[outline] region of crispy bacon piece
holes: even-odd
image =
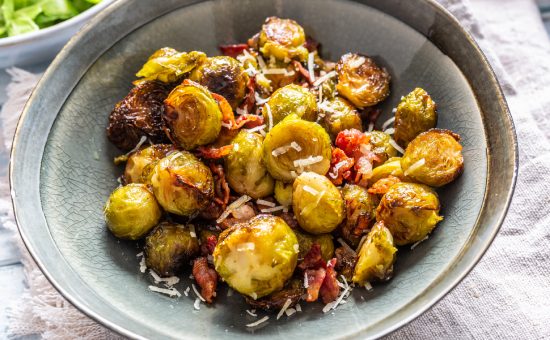
[[[323,267],[316,269],[309,269],[305,271],[308,282],[307,283],[307,293],[306,302],[313,302],[317,300],[319,295],[319,292],[323,284],[326,275],[326,271]]]
[[[337,275],[335,268],[337,261],[336,257],[327,262],[326,270],[326,274],[319,292],[324,303],[326,304],[330,302],[335,301],[338,297],[340,290],[340,288],[338,284]]]
[[[223,167],[221,164],[211,163],[210,162],[209,166],[214,176],[214,184],[215,193],[214,202],[221,206],[223,211],[226,207],[229,201],[230,195],[230,189],[226,179]]]
[[[340,247],[335,250],[335,255],[337,260],[336,264],[335,269],[345,277],[348,282],[352,280],[357,260],[357,256],[350,248],[344,247]]]
[[[235,117],[233,111],[230,104],[229,103],[224,97],[218,94],[211,92],[212,97],[216,100],[220,109],[222,113],[222,119],[223,123],[224,123],[231,126],[232,129],[236,124],[235,119]]]
[[[248,44],[230,44],[226,45],[219,45],[218,47],[222,54],[226,56],[229,56],[235,58],[240,54],[242,54],[244,50],[248,48]]]
[[[326,264],[322,258],[321,248],[318,243],[313,243],[313,244],[307,254],[305,255],[303,260],[298,266],[301,270],[314,269],[323,267]]]
[[[401,180],[397,177],[390,175],[386,178],[383,178],[374,183],[368,190],[369,193],[374,194],[378,194],[382,195],[386,193],[389,189],[392,186],[397,183],[401,182]]]
[[[348,157],[358,158],[362,156],[360,148],[361,144],[369,144],[369,137],[360,131],[356,129],[347,129],[339,132],[336,138],[335,143],[337,147],[343,150]]]
[[[309,85],[312,85],[313,83],[311,79],[311,76],[309,72],[299,61],[293,60],[292,63],[296,70],[297,71],[305,78]]]
[[[289,307],[295,306],[304,294],[305,290],[303,287],[303,282],[299,279],[291,279],[287,285],[281,290],[273,293],[269,295],[256,300],[254,300],[245,296],[246,302],[254,308],[257,308],[269,311],[270,310],[279,310],[283,307],[287,300],[291,301]]]
[[[239,129],[244,126],[246,125],[247,128],[252,128],[263,124],[263,117],[261,116],[256,115],[252,114],[243,114],[236,119],[235,124],[232,128],[233,129]]]
[[[347,156],[343,150],[334,147],[332,150],[331,167],[328,173],[328,178],[337,186],[342,184],[344,180],[349,180],[352,176],[352,169],[355,163],[354,159]]]
[[[208,267],[208,263],[206,257],[200,257],[194,260],[192,273],[197,283],[201,289],[201,294],[207,303],[212,303],[213,299],[216,295],[217,280],[218,280],[217,274],[214,269]]]
[[[230,153],[233,148],[233,145],[229,144],[231,145],[226,145],[219,148],[214,147],[210,146],[199,146],[197,149],[199,156],[200,157],[208,159],[218,159],[222,158]]]
[[[211,235],[207,237],[206,241],[201,244],[201,253],[206,256],[207,255],[211,255],[213,252],[217,244],[217,236],[215,235]]]
[[[249,80],[247,84],[247,92],[246,96],[243,101],[242,108],[246,108],[247,111],[252,109],[254,107],[255,103],[255,77],[249,77]]]

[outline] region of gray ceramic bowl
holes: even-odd
[[[391,0],[337,1],[333,0],[215,1],[168,0],[153,2],[120,0],[100,14],[66,46],[45,74],[26,107],[17,130],[12,156],[11,179],[16,216],[24,241],[44,273],[64,296],[85,313],[110,328],[127,336],[149,338],[246,338],[256,335],[271,339],[376,337],[396,329],[422,313],[457,284],[482,256],[496,234],[505,215],[512,193],[517,169],[516,146],[513,124],[497,81],[481,51],[453,17],[432,0],[403,1]],[[441,191],[444,220],[427,241],[413,251],[401,249],[395,268],[395,279],[378,286],[370,293],[358,288],[347,302],[332,313],[322,314],[322,304],[310,304],[303,313],[276,321],[273,317],[258,330],[244,327],[255,319],[246,314],[242,298],[221,291],[215,307],[202,306],[200,312],[193,309],[193,296],[174,299],[148,291],[151,278],[138,272],[137,245],[118,241],[107,232],[102,217],[102,207],[111,190],[117,186],[116,177],[121,171],[111,163],[117,152],[106,139],[105,130],[108,115],[114,104],[127,93],[135,72],[151,53],[158,48],[168,45],[180,50],[202,50],[212,55],[217,53],[217,44],[243,41],[258,30],[265,17],[272,15],[295,18],[313,36],[322,42],[325,56],[335,59],[350,50],[373,55],[389,69],[393,77],[392,94],[383,107],[386,119],[401,96],[417,86],[427,89],[438,103],[440,115],[439,126],[457,131],[464,138],[465,174]],[[191,284],[184,274],[180,290]]]

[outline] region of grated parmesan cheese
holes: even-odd
[[[149,288],[149,290],[160,293],[165,294],[171,297],[175,296],[180,297],[181,297],[181,293],[179,291],[172,287],[173,288],[163,288],[151,285],[147,287]]]
[[[142,135],[139,141],[134,148],[125,154],[127,156],[139,150],[140,147],[144,144],[147,139],[147,137]]]
[[[196,230],[194,225],[193,224],[189,224],[190,234],[192,238],[197,238]]]
[[[139,269],[141,273],[145,273],[145,272],[147,268],[146,261],[144,257],[142,257],[139,264],[140,265]]]
[[[372,122],[370,122],[368,126],[368,132],[372,132],[374,129],[374,123]]]
[[[294,247],[293,247],[296,253],[299,253],[299,244],[295,244]]]
[[[303,190],[313,195],[318,195],[319,193],[318,191],[311,187],[307,185],[304,185],[303,188]]]
[[[189,295],[190,287],[189,286],[183,291],[185,292],[183,292],[185,296],[188,296]]]
[[[298,152],[299,152],[303,149],[302,148],[297,142],[293,141],[292,141],[290,145],[292,149],[293,148],[294,149]]]
[[[257,317],[257,314],[254,313],[254,309],[253,311],[247,310],[245,311],[250,315],[254,317]]]
[[[192,288],[195,294],[198,298],[199,299],[204,302],[206,301],[198,291],[195,285],[193,284],[192,283]]]
[[[356,248],[356,252],[359,252],[360,250],[367,238],[367,235],[364,235],[360,240],[358,247]]]
[[[149,272],[152,277],[153,277],[155,284],[161,283],[162,282],[167,286],[170,288],[179,282],[181,280],[176,276],[164,277],[160,277],[154,270],[150,269]]]
[[[361,57],[358,58],[350,61],[349,60],[348,65],[352,68],[357,68],[364,64],[366,60],[365,59],[365,58],[361,56]]]
[[[266,69],[267,67],[267,66],[262,56],[258,54],[257,58],[258,64],[262,70]]]
[[[229,205],[216,221],[217,223],[221,223],[222,221],[226,219],[233,210],[238,208],[253,198],[247,195],[243,195],[235,201]]]
[[[302,309],[300,304],[298,302],[295,307],[296,311],[301,312],[302,312]]]
[[[245,106],[244,109],[238,108],[236,109],[236,113],[240,115],[243,115],[248,114],[247,106]]]
[[[395,131],[395,129],[393,128],[389,128],[383,131],[383,132],[389,135],[393,135]]]
[[[292,308],[289,308],[285,310],[285,313],[287,317],[289,317],[296,313],[296,309]]]
[[[244,242],[246,243],[242,243],[238,245],[237,244],[236,250],[240,252],[250,250],[254,250],[255,248],[255,244],[252,242]]]
[[[198,297],[197,300],[196,298],[193,307],[194,305],[194,309],[199,310],[200,310],[200,305],[201,301]]]
[[[338,76],[337,75],[336,71],[332,71],[322,76],[316,80],[313,84],[314,87],[318,87],[320,85],[324,82],[336,76]]]
[[[373,290],[373,289],[372,285],[368,282],[365,282],[364,286],[367,291],[369,291]]]
[[[266,200],[260,199],[259,199],[255,202],[259,205],[261,205],[270,207],[274,207],[277,205],[274,203]]]
[[[246,130],[250,132],[255,132],[264,130],[266,127],[265,123],[264,125],[262,125]]]
[[[261,98],[257,92],[254,93],[255,97],[255,100],[257,105],[262,105],[268,102],[269,98]]]
[[[283,154],[287,152],[292,147],[289,143],[289,145],[285,145],[277,148],[272,151],[272,155],[275,157],[279,157],[278,156]]]
[[[268,213],[273,212],[280,211],[285,209],[285,207],[281,205],[281,206],[272,207],[272,208],[261,209],[260,211],[264,213]]]
[[[407,176],[412,173],[413,173],[419,168],[425,164],[425,158],[422,158],[416,162],[409,167],[404,173],[405,176]]]
[[[427,239],[428,239],[428,235],[426,235],[422,240],[418,241],[411,246],[411,250],[413,250],[415,248],[421,243]]]
[[[269,69],[264,69],[263,72],[264,75],[275,74],[280,74],[287,75],[287,70],[284,68],[271,68]]]
[[[384,130],[392,124],[395,120],[395,116],[385,121],[382,126],[382,130]]]
[[[288,307],[289,307],[292,302],[291,299],[287,299],[281,309],[277,315],[276,319],[278,320],[284,313]]]
[[[323,157],[321,156],[309,156],[308,158],[302,159],[298,159],[293,161],[293,165],[296,167],[300,167],[301,168],[315,164],[320,162],[323,161]]]
[[[308,56],[308,70],[310,77],[311,81],[313,82],[315,81],[314,66],[314,52],[310,52]]]
[[[304,272],[304,288],[308,289],[307,288],[309,287],[309,283],[307,274],[308,273]]]
[[[270,131],[273,127],[273,118],[270,106],[266,102],[265,106],[268,116],[269,123],[268,127],[268,131]]]
[[[397,144],[393,138],[390,138],[389,143],[391,145],[399,152],[402,154],[406,153],[405,152],[405,149],[404,151],[402,147]]]
[[[259,325],[265,322],[269,319],[269,316],[264,316],[263,318],[257,321],[246,325],[246,327],[254,327]]]

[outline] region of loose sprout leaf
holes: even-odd
[[[165,83],[169,83],[177,81],[182,75],[189,72],[206,59],[206,54],[198,51],[193,51],[188,53],[184,52],[180,52],[170,49],[165,48],[155,52],[135,75],[143,80],[158,80]]]

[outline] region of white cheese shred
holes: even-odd
[[[303,190],[311,194],[316,196],[317,194],[318,196],[319,192],[313,188],[307,185],[304,185],[303,188]]]
[[[262,70],[264,70],[268,67],[267,66],[262,56],[258,54],[257,58],[258,62],[258,64]]]
[[[147,139],[147,137],[142,135],[139,141],[135,147],[124,155],[128,155],[127,156],[139,150],[142,145],[144,144]]]
[[[323,157],[321,156],[309,156],[308,158],[302,159],[298,159],[293,161],[294,168],[295,167],[299,167],[301,168],[315,164],[320,162],[323,161]]]
[[[363,245],[367,238],[367,235],[364,235],[360,240],[358,247],[356,248],[356,252],[358,253]]]
[[[255,202],[259,205],[261,205],[269,207],[276,207],[276,204],[272,202],[266,200],[260,199],[259,199]]]
[[[385,121],[382,126],[382,130],[384,130],[392,124],[395,120],[395,116]]]
[[[307,288],[309,287],[309,283],[308,279],[307,272],[304,272],[304,288],[308,289]]]
[[[185,292],[183,292],[185,296],[188,296],[189,295],[190,287],[189,286],[183,291]]]
[[[246,312],[250,315],[254,317],[257,317],[257,314],[254,313],[255,310],[249,311],[251,310],[246,310]]]
[[[171,297],[175,296],[180,297],[181,297],[181,293],[179,291],[172,287],[173,288],[163,288],[151,285],[148,287],[151,291],[160,293],[165,294]]]
[[[372,285],[368,282],[365,282],[364,286],[367,291],[369,291],[373,290],[373,289]]]
[[[265,322],[269,319],[269,316],[264,316],[264,317],[257,321],[246,325],[246,327],[255,327]]]
[[[315,82],[314,65],[315,67],[314,60],[314,52],[310,52],[308,56],[308,71],[312,82]]]
[[[324,82],[338,75],[336,71],[332,71],[322,76],[316,80],[313,84],[314,87],[318,87],[320,85]]]
[[[374,123],[372,122],[370,122],[368,126],[368,130],[366,131],[371,132],[374,130]]]
[[[170,288],[179,282],[181,280],[176,276],[164,277],[160,277],[154,270],[150,269],[149,272],[152,277],[153,277],[155,284],[161,283],[162,282],[163,283]]]
[[[278,156],[283,154],[289,151],[291,147],[290,143],[289,145],[285,145],[277,148],[272,151],[272,155],[275,157],[279,157]]]
[[[408,175],[413,173],[419,168],[425,164],[425,158],[422,158],[416,162],[409,167],[404,173],[405,176],[409,176]]]
[[[268,127],[268,131],[270,131],[273,127],[273,118],[270,106],[266,102],[265,106],[268,116],[269,123]]]
[[[194,225],[193,224],[189,224],[190,234],[192,238],[197,238],[196,230]]]
[[[293,141],[292,141],[290,145],[290,147],[297,151],[298,152],[299,152],[303,149],[302,148],[297,142]]]
[[[287,70],[284,68],[272,68],[268,69],[264,69],[263,72],[264,75],[277,74],[281,74],[285,75],[287,74]]]
[[[206,301],[198,291],[195,285],[193,284],[192,283],[192,288],[195,294],[200,300],[204,302]]]
[[[296,309],[292,308],[289,308],[285,310],[285,313],[287,317],[289,317],[296,313]]]
[[[393,135],[395,131],[395,129],[393,128],[389,128],[383,131],[383,132],[389,135]]]
[[[428,236],[425,236],[422,240],[418,241],[412,245],[410,249],[413,250],[421,243],[427,239],[428,239]]]
[[[393,138],[390,138],[390,142],[389,140],[390,145],[392,145],[396,150],[402,154],[406,153],[405,152],[402,147],[397,144]]]
[[[270,99],[268,98],[261,98],[257,92],[255,92],[255,100],[257,105],[262,105],[266,103]]]
[[[229,205],[216,221],[218,223],[220,223],[227,218],[232,211],[238,208],[253,198],[247,195],[243,195],[235,201]]]
[[[200,310],[200,305],[201,301],[198,297],[196,300],[195,298],[194,306],[193,304],[195,310]]]
[[[147,268],[146,261],[144,257],[142,257],[139,264],[140,265],[139,269],[141,273],[145,273],[145,272]]]
[[[296,311],[298,312],[302,312],[302,309],[300,304],[297,304],[295,307]]]
[[[290,305],[292,302],[292,300],[291,299],[287,299],[281,309],[277,315],[276,319],[278,320],[283,315],[286,310]]]
[[[260,211],[263,213],[269,213],[284,210],[285,208],[285,206],[281,206],[283,205],[274,207],[270,208],[262,209]]]
[[[256,132],[264,130],[266,127],[265,123],[264,125],[261,125],[247,130],[247,131],[252,132]]]

